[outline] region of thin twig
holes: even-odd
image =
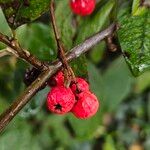
[[[18,42],[15,42],[17,41],[13,39],[13,40],[8,37],[5,35],[1,33],[0,34],[0,42],[4,43],[6,45],[15,51],[15,53],[19,55],[19,58],[21,58],[35,67],[41,70],[47,69],[47,68],[46,64],[45,64],[36,58],[34,55],[30,54],[30,52],[24,49],[22,49]]]
[[[57,60],[49,66],[48,70],[43,71],[37,79],[27,88],[23,94],[21,94],[19,98],[13,102],[11,106],[3,113],[0,116],[0,132],[2,132],[9,123],[19,112],[31,99],[38,91],[43,84],[59,69],[62,65],[61,61]],[[96,34],[93,36],[89,38],[82,43],[75,47],[69,52],[66,55],[67,61],[70,61],[78,57],[83,54],[89,50],[94,46],[100,42],[102,40],[113,33],[115,29],[115,24],[113,24],[110,26],[105,30]]]
[[[0,58],[10,54],[7,50],[8,49],[4,49],[0,50]]]
[[[9,47],[6,48],[1,50],[0,51],[0,57],[3,57],[9,55],[13,55],[17,57],[19,57],[17,53]]]
[[[18,53],[9,47],[7,47],[6,50],[12,55],[16,56],[18,59],[19,57]]]
[[[66,85],[69,86],[71,81],[71,80],[75,80],[75,76],[73,72],[73,71],[69,65],[65,56],[65,50],[62,42],[60,38],[60,36],[56,22],[56,19],[54,11],[54,0],[51,0],[50,7],[50,12],[51,20],[54,32],[55,38],[57,43],[58,53],[58,57],[62,63],[63,65],[65,77]]]

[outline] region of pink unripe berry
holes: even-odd
[[[82,16],[86,16],[89,15],[94,11],[96,3],[96,0],[71,0],[70,3],[71,8],[74,13]]]
[[[62,71],[57,72],[54,76],[52,76],[49,80],[49,84],[48,82],[49,86],[53,86],[51,87],[56,86],[60,86],[64,85],[64,75]]]
[[[82,119],[86,119],[91,117],[96,114],[96,113],[98,110],[99,106],[99,102],[96,96],[92,93],[88,91],[85,91],[77,95],[78,99],[78,100],[74,106],[72,110],[72,112],[77,118]]]
[[[71,86],[70,87],[74,94],[77,94],[84,91],[89,91],[89,85],[84,79],[80,78],[76,78],[76,83],[71,84]]]
[[[73,107],[75,103],[75,97],[70,88],[67,88],[63,86],[56,86],[58,87],[53,87],[49,93],[48,92],[47,99],[47,106],[50,111],[54,113],[60,114],[64,114],[70,111]]]

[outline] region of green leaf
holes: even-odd
[[[126,96],[130,93],[133,81],[133,78],[132,78],[127,66],[125,62],[122,57],[120,57],[117,59],[112,63],[111,64],[104,74],[103,79],[105,92],[104,90],[104,97],[103,101],[102,106],[104,110],[110,112],[115,111],[118,106],[126,97]]]
[[[87,64],[86,57],[84,56],[82,56],[80,57],[72,62],[71,61],[71,66],[73,70],[75,73],[75,75],[81,77],[89,79],[88,78]]]
[[[0,32],[4,33],[2,34],[7,34],[7,36],[10,32],[10,29],[4,15],[1,9],[0,10],[0,21],[1,19],[0,24]]]
[[[92,90],[97,96],[100,99],[101,103],[101,111],[102,115],[104,112],[110,112],[115,111],[118,106],[125,98],[129,93],[131,90],[132,85],[133,81],[133,77],[132,79],[130,73],[128,70],[127,66],[122,57],[120,57],[114,61],[102,75],[100,71],[91,64],[87,65],[89,66],[89,77],[90,85]]]
[[[36,19],[41,16],[41,15],[47,11],[48,11],[50,0],[29,0],[31,1],[26,0],[22,1],[23,0],[1,0],[0,3],[0,5],[3,10],[7,20],[11,28],[15,28],[14,29],[21,25],[25,23],[27,23]]]
[[[103,150],[116,150],[114,141],[112,137],[113,136],[107,135],[106,140],[106,141],[103,146]]]
[[[4,15],[0,7],[0,32],[4,34],[9,35],[10,33],[10,29]],[[2,49],[6,47],[4,44],[0,43],[0,49]]]
[[[17,36],[21,45],[22,46],[28,50],[33,54],[35,55],[40,59],[44,61],[51,61],[55,59],[56,57],[56,46],[55,41],[53,36],[53,32],[48,25],[45,25],[41,23],[34,23],[30,25],[25,25],[18,28],[17,32]]]
[[[118,35],[122,51],[129,66],[130,66],[132,73],[136,76],[137,76],[150,69],[150,29],[149,31],[150,25],[150,11],[148,10],[144,15],[138,16],[131,16],[126,14],[126,15],[119,20],[120,28],[118,31]]]
[[[132,14],[133,16],[140,15],[144,14],[146,10],[146,8],[147,7],[141,6],[141,0],[133,0],[132,10]]]
[[[57,2],[56,5],[56,9],[55,14],[58,28],[61,34],[61,38],[64,45],[66,49],[66,50],[70,50],[72,46],[73,42],[73,40],[72,40],[74,36],[75,32],[75,27],[74,27],[72,22],[73,18],[73,15],[70,8],[67,0],[63,0],[59,1],[55,1]]]
[[[98,127],[100,123],[100,119],[99,117],[101,116],[97,115],[100,113],[97,113],[96,116],[95,116],[91,118],[86,120],[82,120],[78,119],[73,116],[69,116],[68,118],[70,123],[74,130],[76,137],[81,140],[85,140],[90,139],[94,137],[94,133]]]
[[[135,87],[134,92],[136,93],[140,93],[145,92],[143,91],[150,87],[150,71],[148,71],[144,73],[136,79]]]

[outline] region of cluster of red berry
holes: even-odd
[[[86,119],[92,117],[97,111],[99,107],[99,102],[97,98],[94,94],[90,92],[89,87],[89,85],[84,79],[80,78],[76,78],[76,82],[71,83],[69,88],[68,86],[68,88],[64,86],[64,75],[62,71],[60,71],[54,76],[50,79],[49,85],[52,87],[50,92],[48,93],[47,98],[47,106],[50,111],[57,114],[67,114],[65,113],[71,112],[78,118],[82,119]]]
[[[70,0],[70,5],[73,12],[78,15],[85,16],[89,15],[93,12],[95,8],[96,0]]]

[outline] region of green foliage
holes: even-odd
[[[17,123],[14,128],[10,129],[9,132],[8,132],[1,137],[0,136],[0,141],[1,149],[6,150],[11,150],[9,149],[15,150],[19,149],[26,150],[28,149],[33,150],[40,150],[39,144],[35,139],[35,138],[32,134],[30,125],[23,121],[24,120],[18,119],[17,118],[16,123]],[[7,141],[7,145],[6,143]]]
[[[141,146],[146,150],[149,150],[150,132],[149,122],[150,118],[150,72],[145,70],[150,70],[150,19],[150,10],[140,6],[140,0],[133,0],[133,5],[131,6],[132,1],[124,0],[98,0],[96,8],[92,15],[85,17],[78,17],[72,14],[68,4],[68,0],[60,0],[56,2],[56,9],[55,14],[62,41],[66,51],[67,51],[110,24],[112,21],[116,20],[116,13],[118,16],[118,20],[120,27],[118,31],[119,42],[126,61],[135,75],[143,74],[139,77],[135,78],[131,75],[127,66],[123,58],[118,51],[113,53],[107,51],[107,44],[105,41],[101,42],[96,46],[87,54],[72,62],[71,63],[76,75],[84,77],[89,79],[90,87],[91,91],[96,94],[100,102],[100,108],[96,115],[92,118],[87,120],[80,120],[74,117],[72,113],[63,116],[55,115],[47,111],[45,107],[46,96],[50,88],[48,87],[37,93],[0,136],[0,149],[5,150],[45,150],[49,149],[64,150],[90,150],[94,149],[111,150],[125,150],[138,141],[142,142]],[[57,56],[57,49],[52,28],[49,22],[50,20],[49,16],[42,16],[48,9],[50,0],[30,0],[29,5],[24,3],[24,0],[0,0],[0,5],[4,11],[4,15],[0,9],[0,32],[10,36],[11,32],[10,27],[16,30],[18,40],[22,47],[26,49],[43,61],[54,61]],[[23,82],[25,70],[30,66],[22,61],[12,56],[7,56],[0,58],[0,112],[4,111],[26,87]],[[0,51],[7,46],[0,44]],[[37,18],[42,17],[38,22],[33,20],[39,19]],[[16,4],[21,5],[18,9]],[[7,20],[10,25],[8,27]]]
[[[41,15],[47,11],[48,11],[50,0],[32,0],[28,1],[16,0],[9,1],[1,0],[0,3],[0,5],[3,10],[9,24],[14,29],[23,24],[34,20],[41,16]]]
[[[49,29],[51,28],[47,25],[46,25],[39,23],[34,23],[30,25],[25,25],[18,28],[17,32],[17,36],[22,46],[27,49],[33,54],[35,55],[40,59],[44,61],[51,61],[56,59],[56,46],[52,30]]]
[[[124,17],[120,18],[119,25],[120,23],[120,28],[118,32],[119,39],[123,53],[127,62],[131,69],[134,75],[137,76],[150,69],[150,39],[149,35],[150,21],[150,11],[148,10],[144,15],[136,16],[125,15]]]
[[[106,138],[106,141],[103,148],[105,150],[116,150],[113,139],[109,134]]]
[[[146,72],[137,78],[137,81],[135,85],[135,93],[142,93],[143,92],[150,87],[150,71]]]

